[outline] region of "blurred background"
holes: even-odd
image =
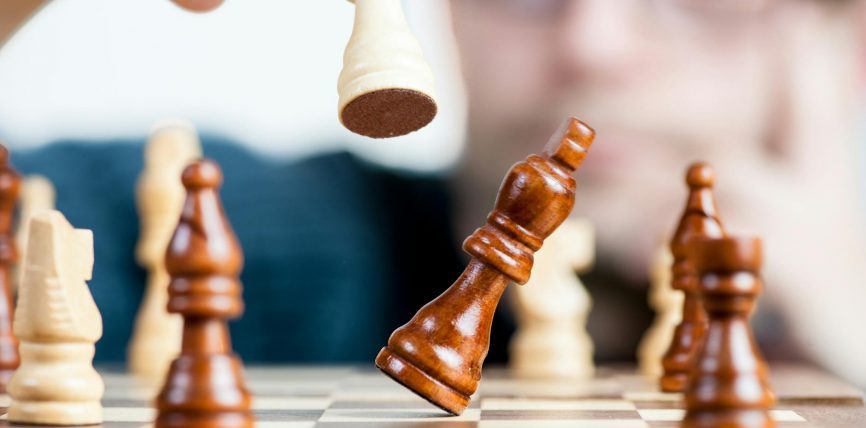
[[[215,12],[190,13],[165,0],[52,0],[0,49],[0,132],[20,172],[45,174],[57,188],[57,204],[75,226],[94,229],[96,262],[91,288],[106,321],[105,337],[97,344],[97,361],[122,362],[146,279],[134,261],[138,230],[133,187],[142,167],[143,145],[157,122],[179,119],[195,125],[207,155],[219,161],[225,172],[224,203],[247,256],[243,277],[248,312],[232,326],[235,349],[249,362],[309,362],[370,361],[391,331],[454,281],[466,260],[458,248],[464,237],[482,223],[508,166],[539,150],[561,119],[572,114],[592,125],[600,136],[578,178],[576,216],[589,219],[597,232],[596,263],[582,278],[594,301],[589,326],[598,361],[630,361],[653,314],[646,302],[650,261],[670,236],[685,202],[684,172],[691,161],[706,160],[715,167],[720,212],[730,233],[758,234],[764,238],[766,290],[754,325],[769,360],[810,360],[866,387],[866,310],[866,151],[865,147],[866,14],[859,0],[464,0],[404,3],[407,17],[437,78],[440,113],[430,126],[405,137],[375,141],[348,133],[338,122],[336,81],[352,26],[354,7],[346,1],[230,0]],[[489,360],[503,363],[514,319],[506,306],[497,316]],[[4,33],[16,26],[14,18],[42,1],[14,0],[2,6]]]

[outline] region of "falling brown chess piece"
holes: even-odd
[[[709,319],[709,324],[704,345],[698,353],[685,398],[687,411],[682,427],[687,428],[768,428],[776,426],[768,411],[776,401],[767,381],[767,366],[755,342],[749,322],[749,318],[763,285],[759,275],[762,262],[761,240],[757,238],[731,238],[694,240],[691,249]]]
[[[697,279],[687,246],[690,240],[703,237],[723,237],[725,233],[718,214],[712,190],[714,183],[714,174],[710,166],[704,163],[695,163],[689,167],[686,177],[689,193],[687,204],[670,244],[671,252],[674,258],[672,269],[672,288],[683,291],[685,297],[681,322],[675,329],[671,344],[662,361],[664,373],[660,380],[660,388],[667,392],[684,392],[687,385],[689,373],[697,350],[700,346],[706,329],[707,319],[702,304]]]
[[[14,263],[18,261],[18,254],[12,233],[13,214],[18,200],[21,179],[17,172],[10,166],[9,153],[5,146],[0,145],[0,392],[5,392],[7,384],[13,373],[20,363],[18,351],[18,342],[13,333],[12,324],[14,301],[12,291],[13,287],[11,274]]]
[[[491,324],[495,309],[507,285],[511,282],[525,284],[529,278],[534,253],[541,248],[543,241],[566,219],[574,204],[575,180],[570,176],[582,163],[594,138],[594,131],[575,118],[566,121],[552,138],[541,155],[532,155],[512,167],[503,181],[494,209],[487,218],[487,223],[466,239],[462,248],[473,257],[463,273],[449,289],[421,309],[409,323],[397,329],[376,358],[376,364],[383,372],[435,405],[452,414],[460,414],[466,407],[480,380],[482,364],[488,350]]]
[[[184,322],[181,354],[171,365],[165,385],[157,398],[158,415],[154,425],[158,428],[252,427],[254,423],[251,411],[250,395],[244,384],[241,360],[232,352],[227,324],[227,319],[239,317],[243,310],[239,273],[242,267],[242,256],[239,244],[225,216],[217,191],[222,181],[222,172],[213,161],[203,160],[189,165],[182,174],[182,181],[187,193],[179,223],[169,244],[166,255],[166,268],[170,275],[168,311],[182,315]]]

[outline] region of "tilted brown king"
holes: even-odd
[[[376,358],[376,364],[383,372],[435,405],[452,414],[460,414],[467,406],[480,381],[483,361],[488,351],[492,318],[504,290],[511,281],[522,284],[528,281],[533,262],[533,254],[541,248],[543,241],[567,218],[573,207],[576,183],[571,174],[581,165],[594,138],[594,130],[572,117],[561,126],[540,155],[532,155],[512,167],[502,183],[495,205],[485,224],[466,239],[462,248],[473,257],[462,274],[453,285],[437,298],[422,308],[409,323],[397,329]]]
[[[725,235],[712,191],[714,183],[714,173],[709,165],[699,162],[690,166],[686,175],[686,183],[690,189],[687,204],[670,244],[670,248],[674,258],[672,269],[672,288],[683,291],[685,297],[681,323],[675,329],[670,347],[662,360],[664,373],[660,380],[660,388],[667,392],[684,392],[687,385],[689,374],[693,364],[696,352],[701,345],[707,326],[707,317],[702,304],[697,275],[690,254],[688,245],[691,240],[698,238],[717,238]]]

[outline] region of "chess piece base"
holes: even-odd
[[[440,382],[423,370],[402,358],[385,346],[378,355],[375,361],[377,367],[388,376],[436,406],[453,415],[460,415],[469,403],[469,397]]]
[[[767,411],[762,409],[736,410],[721,409],[717,410],[693,411],[687,413],[682,423],[681,428],[775,428],[776,424]]]
[[[373,138],[386,138],[404,135],[422,128],[431,122],[437,113],[437,106],[433,98],[428,95],[418,91],[409,89],[392,88],[378,90],[360,95],[348,103],[341,112],[340,118],[345,127],[351,131],[361,135]]]
[[[172,412],[168,413],[161,413],[154,423],[154,428],[251,428],[255,426],[254,416],[248,412],[222,412],[218,413],[208,412],[202,412],[197,414],[193,414],[186,412]]]
[[[688,378],[687,374],[677,373],[667,374],[662,376],[659,380],[660,389],[664,392],[683,392],[686,390],[688,383]]]
[[[70,426],[97,425],[102,423],[102,407],[99,401],[85,402],[81,401],[75,402],[40,402],[12,401],[6,418],[13,423],[59,426]]]

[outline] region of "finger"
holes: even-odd
[[[223,0],[171,0],[176,4],[188,10],[196,12],[207,12],[217,8],[223,3]]]

